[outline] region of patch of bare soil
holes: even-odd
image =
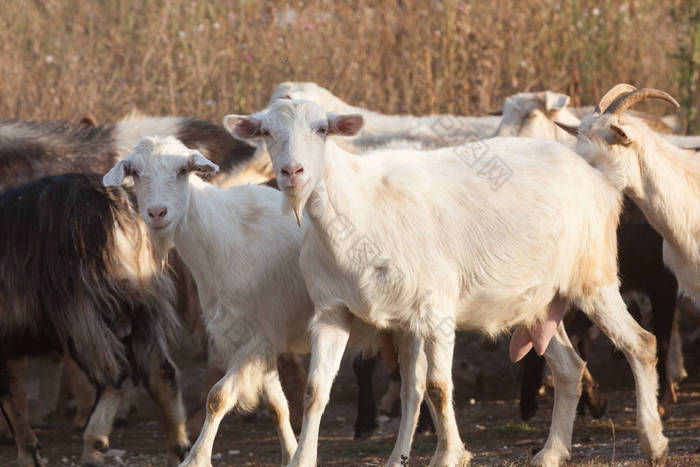
[[[527,423],[521,423],[518,410],[519,383],[516,368],[508,361],[505,341],[496,349],[489,349],[473,336],[464,335],[459,337],[455,358],[455,401],[461,436],[469,450],[474,454],[473,465],[525,465],[533,451],[541,447],[547,435],[553,402],[550,394],[541,398],[539,413]],[[635,401],[632,375],[626,361],[611,358],[611,345],[602,337],[596,341],[590,367],[609,403],[604,419],[594,420],[588,415],[579,416],[575,425],[571,466],[620,465],[645,465],[635,430]],[[371,440],[353,441],[356,388],[348,358],[335,382],[330,404],[323,418],[319,448],[319,465],[382,465],[391,452],[398,424],[397,418],[383,422]],[[259,410],[252,421],[237,414],[230,415],[222,424],[214,449],[213,466],[278,466],[281,460],[279,443],[270,418],[265,410]],[[115,427],[111,440],[111,454],[107,466],[164,466],[166,448],[157,409],[144,393],[140,398],[138,411],[131,416],[125,425]],[[700,441],[700,361],[686,353],[686,365],[690,376],[681,386],[678,404],[671,409],[671,418],[664,423],[665,434],[670,438],[670,454],[667,466],[700,466],[700,454],[695,453]],[[50,427],[35,429],[42,446],[42,455],[48,459],[51,466],[72,466],[78,464],[81,447],[81,433],[72,427],[64,409],[52,419]],[[194,408],[204,375],[203,362],[179,356],[188,408]],[[410,465],[426,465],[435,447],[436,437],[418,434],[415,440]],[[483,374],[483,388],[479,394],[460,374],[467,363],[478,366]],[[15,465],[15,448],[6,435],[0,435],[0,466]],[[377,395],[386,387],[386,372],[382,368],[375,374]],[[192,433],[190,439],[195,440],[198,433]]]

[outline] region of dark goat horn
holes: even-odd
[[[607,110],[608,106],[617,98],[622,94],[632,92],[637,88],[629,84],[623,83],[619,83],[611,89],[601,98],[599,102],[596,106],[594,110],[595,113],[600,114]]]
[[[643,88],[618,97],[609,105],[605,111],[606,114],[612,114],[619,115],[621,114],[636,104],[644,100],[653,98],[663,100],[677,107],[681,107],[679,104],[674,98],[664,91],[652,88]]]
[[[573,126],[558,122],[553,122],[559,127],[568,133],[574,136],[574,137],[578,137],[578,128],[577,126]]]

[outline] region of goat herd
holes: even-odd
[[[500,117],[387,116],[349,105],[314,83],[281,83],[264,110],[248,116],[226,115],[222,127],[192,118],[132,116],[115,124],[0,121],[0,374],[0,400],[3,416],[16,442],[18,466],[45,466],[30,424],[23,382],[23,360],[34,354],[59,354],[77,387],[89,388],[84,410],[82,465],[103,465],[111,428],[126,386],[140,382],[163,412],[169,465],[209,466],[218,426],[231,408],[253,409],[262,395],[279,435],[283,465],[315,466],[320,422],[346,346],[382,356],[400,377],[401,416],[397,440],[386,465],[407,465],[424,393],[438,438],[430,466],[466,465],[471,458],[460,437],[453,407],[452,363],[455,331],[472,329],[492,337],[511,332],[510,358],[527,362],[520,406],[524,417],[533,415],[544,359],[551,368],[555,389],[552,423],[544,448],[532,458],[533,465],[558,466],[570,457],[573,425],[581,387],[595,414],[601,404],[583,360],[572,346],[594,324],[625,354],[635,376],[637,429],[644,457],[661,465],[669,451],[660,416],[675,398],[674,385],[683,369],[673,334],[677,295],[700,298],[700,161],[693,150],[698,139],[668,134],[669,121],[631,110],[632,105],[651,97],[679,106],[666,92],[617,84],[590,110],[569,109],[567,96],[550,92],[517,94],[506,100]],[[209,338],[209,366],[221,371],[206,400],[204,422],[194,446],[188,439],[178,371],[168,352],[182,321],[202,322]],[[311,353],[298,445],[277,367],[280,356]],[[650,300],[655,335],[645,331],[629,313],[621,292]],[[374,428],[373,408],[358,419],[358,431]],[[57,373],[55,357],[41,371]]]

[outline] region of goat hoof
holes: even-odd
[[[33,453],[33,455],[34,467],[46,467],[46,463],[39,455],[38,451],[37,451]]]
[[[458,451],[450,453],[436,453],[431,460],[429,467],[448,466],[469,467],[471,464],[472,454],[468,451],[462,449]]]
[[[109,448],[108,443],[103,440],[99,439],[93,443],[93,448],[97,451],[103,454],[107,452]]]
[[[571,458],[570,452],[566,447],[558,443],[553,446],[545,444],[545,447],[534,456],[531,461],[531,465],[545,467],[557,467]]]
[[[531,408],[524,408],[524,410],[521,406],[521,419],[522,421],[526,421],[534,417],[537,411],[537,406],[535,406]]]
[[[608,402],[609,401],[605,400],[601,402],[603,403],[597,404],[599,405],[589,407],[590,413],[591,411],[591,416],[595,419],[600,419],[605,414],[607,407]]]
[[[187,456],[191,448],[191,443],[177,443],[172,449],[173,454],[180,460],[178,461],[183,461]]]
[[[364,424],[360,426],[356,426],[355,429],[354,440],[363,440],[371,438],[375,432],[378,427],[378,425],[375,420],[371,423]]]
[[[668,446],[667,444],[665,448],[660,455],[650,460],[650,465],[653,467],[661,467],[665,465],[669,450]]]

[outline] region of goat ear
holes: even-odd
[[[611,123],[610,128],[612,132],[612,139],[607,142],[610,144],[620,144],[624,146],[628,146],[632,143],[632,139],[628,135],[622,128],[616,125],[612,124]]]
[[[196,150],[192,150],[190,153],[190,157],[188,163],[188,169],[190,172],[194,172],[200,175],[211,175],[219,171],[219,166],[215,164],[203,156],[200,152]]]
[[[559,111],[566,107],[569,103],[570,97],[564,94],[546,91],[539,96],[540,100],[543,105],[546,112],[550,113]]]
[[[127,176],[131,175],[131,170],[130,161],[124,159],[119,161],[109,172],[103,176],[103,183],[104,187],[117,186],[121,185],[123,181]]]
[[[236,138],[242,140],[250,139],[262,136],[261,129],[261,121],[258,119],[250,116],[236,115],[232,114],[225,116],[223,123],[224,128],[232,134]]]
[[[339,115],[333,114],[328,114],[328,121],[329,123],[328,134],[331,135],[354,136],[359,132],[363,124],[363,117],[358,114]]]
[[[90,112],[86,112],[81,119],[79,123],[79,124],[83,125],[87,127],[97,127],[98,125],[96,117]]]

